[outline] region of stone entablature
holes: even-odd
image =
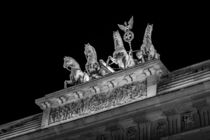
[[[53,139],[63,139],[68,138],[74,140],[78,140],[82,139],[87,140],[121,140],[125,139],[134,140],[154,140],[162,138],[166,138],[177,134],[186,132],[191,133],[195,133],[190,130],[198,131],[202,131],[201,133],[209,132],[210,120],[210,88],[206,85],[210,85],[210,81],[206,81],[203,83],[197,84],[192,87],[188,87],[180,91],[176,91],[144,100],[127,105],[104,112],[73,121],[63,124],[51,127],[47,129],[43,129],[46,133],[46,135],[51,134]],[[36,138],[42,138],[42,136]]]
[[[133,26],[133,17],[122,25],[118,24],[119,29],[124,30],[123,40],[118,30],[113,32],[114,48],[113,56],[109,56],[106,63],[102,60],[97,61],[97,55],[94,47],[86,43],[84,52],[87,60],[85,67],[86,71],[81,70],[80,66],[74,58],[70,57],[64,57],[64,62],[63,67],[70,72],[69,80],[65,80],[64,85],[65,89],[48,95],[42,98],[36,100],[36,104],[43,110],[41,125],[40,122],[40,116],[29,118],[23,121],[8,125],[2,127],[0,135],[5,139],[9,138],[2,134],[7,131],[14,131],[16,136],[37,130],[39,130],[46,133],[34,137],[41,139],[46,139],[41,136],[48,137],[50,133],[53,139],[66,139],[66,135],[69,139],[78,140],[82,139],[90,140],[94,139],[101,140],[121,140],[125,139],[134,140],[142,139],[140,140],[158,139],[162,138],[166,139],[170,136],[192,130],[206,127],[208,132],[210,132],[210,78],[210,60],[198,64],[199,68],[195,65],[174,72],[170,75],[167,69],[160,60],[160,56],[153,46],[151,38],[153,26],[148,24],[145,32],[143,41],[140,50],[133,51],[131,43],[134,38],[134,34],[131,30]],[[123,41],[128,43],[130,50],[128,51],[125,49]],[[118,71],[111,67],[113,63],[118,65]],[[22,132],[21,134],[15,131],[16,126],[20,128]],[[31,127],[25,131],[24,126]],[[158,85],[163,85],[157,90]],[[25,121],[29,119],[32,123]],[[133,57],[135,52],[136,58]],[[162,76],[167,76],[166,79]],[[36,127],[34,121],[37,125]]]
[[[170,74],[163,76],[158,84],[158,94],[163,94],[176,90],[182,89],[186,87],[191,86],[210,80],[210,60],[206,60],[206,61],[183,68],[172,72]]]
[[[40,106],[43,111],[42,128],[70,121],[91,115],[107,110],[154,96],[157,94],[157,82],[162,75],[168,73],[168,71],[164,65],[160,62],[160,56],[155,49],[152,40],[153,25],[148,24],[145,31],[142,44],[139,50],[132,51],[132,41],[134,38],[134,34],[131,30],[133,26],[133,16],[128,22],[124,22],[124,25],[118,23],[118,26],[124,33],[123,39],[122,38],[118,30],[113,32],[114,48],[113,56],[109,56],[106,62],[102,60],[97,61],[97,54],[95,48],[89,44],[85,44],[85,49],[84,53],[88,62],[85,64],[86,71],[83,71],[77,61],[73,58],[69,56],[64,57],[63,67],[70,72],[69,79],[64,81],[64,86],[65,90],[51,94],[36,100],[36,104]],[[130,49],[128,52],[124,45],[123,41],[129,44]],[[112,68],[111,64],[116,64],[119,68]],[[134,53],[136,53],[136,59],[134,59]]]
[[[36,131],[39,129],[41,129],[41,125],[42,113],[38,113],[40,114],[33,115],[16,121],[1,125],[0,126],[0,140],[5,140],[22,135]]]
[[[167,74],[168,72],[164,65],[162,64],[160,60],[154,60],[149,62],[142,65],[138,65],[132,68],[128,68],[126,71],[122,70],[106,76],[100,79],[92,80],[92,81],[68,88],[58,92],[47,95],[43,98],[37,99],[36,103],[44,110],[42,123],[42,127],[46,127],[59,124],[91,115],[107,110],[114,108],[137,101],[150,97],[155,96],[157,87],[157,82],[159,78],[162,74]]]
[[[103,124],[99,124],[95,127],[93,127],[99,131],[93,131],[94,134],[91,134],[95,139],[106,138],[111,135],[109,131],[105,132],[100,130],[100,126],[103,126],[110,123],[108,118],[117,119],[113,116],[115,116],[125,108],[128,112],[124,115],[129,115],[128,106],[134,110],[139,109],[141,113],[141,111],[146,110],[150,112],[149,106],[152,106],[153,110],[158,107],[163,109],[163,113],[161,113],[167,117],[160,118],[160,120],[165,119],[170,126],[167,131],[158,130],[158,135],[165,139],[173,138],[178,137],[195,132],[199,132],[200,135],[206,136],[208,129],[210,130],[209,109],[210,102],[209,93],[201,95],[199,91],[205,91],[210,88],[210,83],[207,81],[210,81],[210,60],[208,60],[203,62],[180,69],[172,72],[168,75],[162,77],[157,87],[158,91],[161,89],[161,94],[153,98],[148,99],[133,103],[129,105],[119,107],[111,110],[73,121],[45,129],[41,129],[41,120],[39,119],[31,120],[29,117],[22,119],[27,121],[19,120],[11,123],[5,124],[0,126],[0,140],[8,139],[14,137],[18,140],[22,140],[34,137],[34,139],[42,139],[43,135],[51,135],[57,133],[58,137],[62,139],[60,135],[62,132],[66,132],[68,129],[68,134],[65,135],[71,135],[74,130],[82,127],[85,129],[91,122],[91,120],[95,120],[92,123],[97,122],[100,120],[104,120],[106,122]],[[141,140],[146,137],[149,137],[149,134],[153,132],[150,126],[156,123],[155,122],[159,123],[159,121],[152,120],[148,121],[144,116],[150,116],[149,118],[156,115],[145,115],[146,112],[131,116],[135,116],[135,123],[132,125],[128,125],[127,127],[121,128],[123,132],[126,132],[126,136],[130,137],[134,137],[139,136]],[[185,94],[192,94],[192,90],[194,97],[185,97],[189,100],[181,101],[180,99],[184,98]],[[174,105],[165,105],[165,101],[164,97],[169,101],[175,101]],[[175,121],[179,121],[178,129],[172,129]],[[50,94],[50,96],[54,96],[56,94],[63,94],[65,90],[64,90]],[[73,135],[71,139],[80,137],[80,134],[78,131],[78,135]],[[40,118],[43,113],[41,113],[33,116]],[[160,123],[157,128],[162,128],[166,129]],[[186,85],[184,89],[178,84]],[[113,135],[117,134],[114,132],[120,132],[112,130]],[[109,111],[113,115],[106,115]],[[81,134],[85,136],[90,136],[90,134]],[[40,130],[44,131],[41,136]],[[188,103],[186,102],[192,100],[192,103]],[[178,86],[179,90],[172,87],[177,87]],[[162,104],[162,107],[157,104],[158,103]],[[179,117],[184,119],[180,121]],[[146,132],[145,129],[151,130]],[[177,98],[178,95],[181,98]],[[101,116],[107,116],[102,118]],[[190,89],[188,90],[185,92],[186,89]],[[85,131],[90,129],[87,128]],[[66,89],[70,90],[71,88]],[[33,133],[29,132],[33,131]],[[199,75],[206,75],[202,76]]]

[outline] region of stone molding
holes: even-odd
[[[94,114],[134,102],[147,98],[155,96],[157,92],[157,83],[160,78],[163,74],[168,73],[167,69],[163,65],[160,60],[154,60],[154,61],[125,70],[113,74],[97,80],[92,82],[87,83],[67,89],[67,92],[64,91],[62,94],[57,94],[47,95],[43,98],[36,100],[36,103],[43,109],[42,128],[70,121]]]

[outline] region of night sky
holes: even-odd
[[[9,8],[4,11],[3,30],[3,35],[1,43],[1,74],[1,96],[1,100],[0,104],[1,108],[0,123],[1,124],[23,118],[43,111],[35,104],[35,99],[40,98],[47,94],[63,89],[64,80],[68,79],[69,72],[62,67],[64,56],[70,56],[77,59],[83,71],[86,61],[84,50],[84,44],[89,43],[96,48],[98,58],[106,61],[109,55],[113,55],[114,45],[112,35],[113,31],[119,30],[117,24],[122,24],[130,19],[131,16],[134,16],[134,25],[133,30],[135,37],[132,44],[134,50],[140,49],[145,29],[148,23],[153,24],[153,33],[152,38],[155,48],[160,55],[161,60],[167,68],[171,71],[200,62],[210,59],[208,50],[209,46],[209,22],[207,17],[207,13],[203,10],[198,12],[195,8],[186,9],[182,7],[182,10],[178,7],[173,10],[167,11],[171,8],[163,9],[160,8],[143,10],[143,4],[134,8],[134,5],[127,5],[127,8],[118,6],[116,9],[107,7],[106,8],[83,6],[74,7],[74,5],[62,7],[55,4],[52,6],[30,6],[18,8]],[[126,47],[127,51],[130,48]],[[122,31],[119,32],[123,35]]]

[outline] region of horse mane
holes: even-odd
[[[81,69],[79,64],[74,58],[69,56],[65,56],[64,59],[64,63],[66,63],[66,62],[71,60],[78,68],[76,69]],[[75,68],[76,68],[76,67],[75,66]],[[73,69],[74,69],[74,68],[73,67]]]
[[[97,61],[97,54],[95,48],[93,46],[88,43],[88,44],[85,44],[85,50],[84,52],[86,56],[89,49],[91,51],[91,56],[93,60]],[[89,60],[87,60],[88,62]],[[88,59],[88,58],[87,58]],[[89,63],[89,62],[88,63]]]

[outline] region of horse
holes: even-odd
[[[143,54],[143,52],[144,51],[140,50],[136,52],[136,56],[138,61],[137,64],[142,63],[144,63],[145,62]]]
[[[97,59],[97,54],[94,47],[92,46],[88,43],[89,44],[85,44],[85,51],[84,51],[87,61],[87,62],[85,66],[87,72],[91,78],[98,78],[112,72],[114,72],[114,70],[108,66],[104,65],[104,62],[101,58],[99,61],[99,63]]]
[[[145,30],[145,32],[143,40],[143,44],[141,45],[140,52],[141,50],[144,56],[145,61],[149,60],[158,59],[159,59],[160,56],[159,55],[156,51],[153,44],[152,45],[152,40],[151,36],[152,36],[153,25],[150,25],[148,24]]]
[[[88,43],[89,44],[85,44],[85,49],[84,53],[86,57],[87,61],[87,62],[85,66],[85,68],[87,72],[91,77],[96,78],[101,77],[99,75],[100,66],[97,60],[97,55],[94,47],[92,46]]]
[[[64,68],[71,72],[70,75],[70,80],[65,80],[64,83],[64,88],[68,88],[67,87],[68,84],[73,85],[77,84],[78,83],[83,83],[89,81],[90,79],[89,75],[85,72],[82,71],[79,64],[78,63],[74,58],[70,57],[64,57],[64,59],[63,68]]]
[[[119,33],[119,31],[115,31],[114,33],[113,31],[113,35],[115,50],[113,54],[113,57],[109,56],[107,61],[107,65],[109,65],[109,62],[111,59],[112,63],[113,63],[118,65],[119,67],[119,68],[123,69],[134,66],[135,64],[133,57],[130,52],[129,54],[128,54],[124,47],[122,39]]]

